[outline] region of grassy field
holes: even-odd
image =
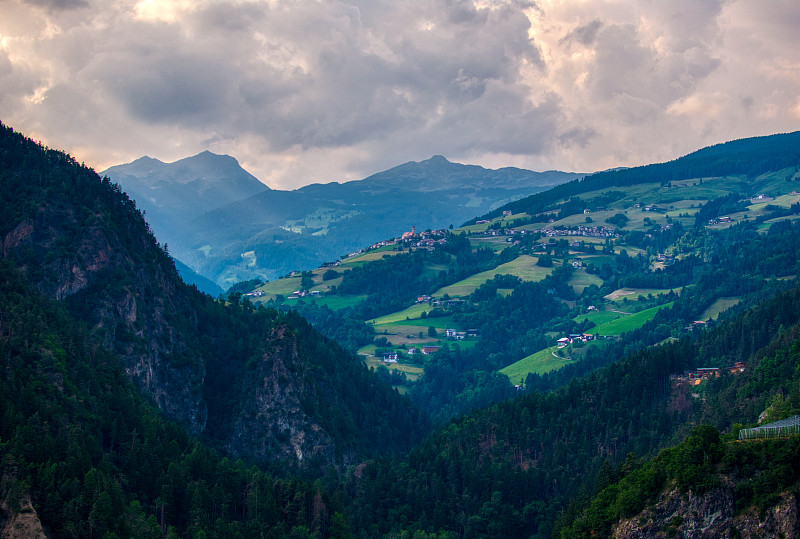
[[[440,317],[419,318],[374,325],[376,331],[385,328],[390,330],[395,329],[399,331],[404,331],[404,328],[410,328],[415,333],[421,329],[432,327],[439,329],[458,329],[454,321],[452,316],[444,316]]]
[[[367,366],[372,369],[376,368],[381,365],[385,366],[391,371],[397,371],[405,373],[408,380],[414,382],[423,374],[423,367],[418,365],[402,363],[386,363],[379,359],[372,357],[367,357],[364,361]]]
[[[553,271],[553,268],[543,268],[535,265],[539,258],[527,255],[522,255],[513,261],[503,264],[492,270],[476,274],[456,283],[440,289],[434,293],[434,297],[440,297],[447,293],[452,297],[465,297],[469,295],[486,282],[491,279],[496,275],[514,275],[525,281],[538,281],[543,279]]]
[[[398,312],[392,313],[366,322],[369,324],[378,325],[383,325],[403,321],[416,319],[420,318],[422,312],[430,311],[432,307],[426,303],[418,303]]]
[[[666,294],[672,291],[680,295],[682,288],[666,289],[624,288],[615,291],[603,297],[610,301],[618,302],[627,297],[630,300],[636,300],[641,295],[646,297],[651,294],[655,296],[662,294]]]
[[[258,289],[263,291],[266,295],[262,299],[273,299],[278,295],[288,295],[299,289],[301,278],[299,277],[295,277],[283,278],[273,281],[267,283]]]
[[[341,266],[348,267],[357,267],[372,261],[381,259],[385,256],[394,256],[405,251],[399,251],[395,250],[395,246],[387,246],[371,251],[341,260]]]
[[[473,249],[487,248],[492,249],[495,253],[499,253],[509,245],[504,236],[499,236],[497,237],[489,237],[469,238],[470,244]]]
[[[705,321],[718,318],[719,315],[726,310],[736,305],[740,302],[740,298],[734,297],[728,297],[726,298],[719,298],[704,312],[700,318],[700,320]]]
[[[597,326],[619,319],[626,315],[618,312],[608,311],[595,311],[577,316],[573,320],[577,322],[580,322],[587,319],[592,322]]]
[[[652,319],[660,309],[671,307],[674,302],[669,303],[655,307],[608,322],[591,329],[586,332],[602,336],[619,335],[639,328]]]
[[[498,371],[507,376],[512,384],[518,384],[530,373],[542,374],[559,369],[571,362],[570,359],[556,357],[552,354],[558,350],[558,346],[553,346],[530,355]]]
[[[581,294],[585,288],[593,284],[598,286],[602,286],[603,282],[597,275],[587,273],[584,269],[580,269],[574,271],[569,281],[569,285],[574,289],[577,294]]]

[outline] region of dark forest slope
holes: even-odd
[[[93,339],[119,356],[132,383],[167,415],[229,453],[259,462],[275,462],[310,469],[353,462],[361,454],[409,448],[425,428],[425,420],[406,400],[366,370],[359,360],[316,332],[300,318],[238,304],[223,305],[181,282],[171,258],[160,248],[137,209],[120,188],[60,152],[45,149],[4,126],[0,131],[0,253],[11,263],[21,268],[33,284],[48,297],[63,301],[72,315],[89,326]]]
[[[51,537],[134,537],[138,538],[215,536],[283,538],[294,534],[325,532],[327,537],[347,537],[347,527],[341,513],[341,505],[307,483],[292,479],[276,479],[240,461],[233,462],[191,438],[183,427],[168,421],[137,392],[126,375],[120,356],[99,345],[82,324],[76,321],[62,303],[47,298],[8,260],[0,259],[0,502],[0,534],[4,537],[33,537],[38,532]]]

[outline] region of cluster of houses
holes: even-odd
[[[425,345],[420,348],[414,347],[410,348],[406,351],[409,356],[412,356],[417,354],[428,355],[433,354],[439,350],[441,346],[433,345]],[[383,355],[383,361],[387,363],[397,363],[399,359],[399,354],[396,352],[389,352]]]
[[[458,340],[464,340],[468,334],[465,332],[460,332],[454,329],[446,329],[445,331],[446,337],[451,339]]]
[[[708,324],[704,321],[694,321],[689,325],[685,327],[684,326],[684,331],[690,332],[696,330],[701,330],[706,328]]]
[[[736,375],[745,372],[746,366],[744,362],[736,362],[734,365],[722,368],[716,367],[703,367],[699,368],[679,374],[674,374],[669,377],[675,383],[687,383],[694,386],[698,385],[702,382],[709,379],[719,377],[723,370],[727,371],[731,374]]]
[[[600,238],[615,238],[619,236],[614,229],[603,226],[591,227],[581,225],[575,228],[546,228],[539,230],[543,235],[548,237],[571,236],[599,237]]]
[[[560,338],[556,341],[559,348],[563,348],[572,343],[577,342],[581,342],[585,343],[596,339],[595,335],[587,333],[580,334],[571,334],[565,337]]]
[[[714,218],[709,220],[707,224],[712,225],[722,223],[728,223],[733,222],[732,218],[728,216],[723,216],[725,217]]]
[[[297,299],[308,296],[315,297],[319,297],[321,294],[321,292],[317,290],[310,292],[306,290],[300,290],[292,292],[288,297],[288,299]]]
[[[470,329],[464,332],[461,332],[454,329],[446,329],[445,331],[447,338],[458,340],[462,340],[468,337],[476,337],[480,334],[478,329]],[[406,352],[409,356],[413,356],[417,354],[428,355],[433,354],[441,348],[439,345],[424,345],[420,348],[416,347],[411,347],[406,350]],[[396,352],[388,352],[383,355],[383,361],[387,363],[397,363],[399,359],[399,354]]]
[[[642,205],[641,203],[634,204],[634,208],[639,208],[643,211],[648,212],[659,212],[663,213],[667,211],[660,207],[655,204],[646,205]]]

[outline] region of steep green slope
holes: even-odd
[[[238,304],[224,305],[182,283],[168,254],[159,247],[133,203],[118,188],[62,153],[44,149],[4,126],[0,132],[0,234],[3,257],[20,266],[34,285],[48,296],[63,301],[72,314],[88,325],[98,344],[118,355],[131,382],[165,414],[229,454],[262,463],[273,462],[318,473],[330,466],[343,467],[365,454],[408,449],[426,428],[425,417],[382,381],[373,375],[351,354],[321,336],[297,316]]]

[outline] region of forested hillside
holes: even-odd
[[[341,503],[308,483],[294,479],[278,478],[238,460],[228,459],[192,438],[183,426],[168,421],[132,386],[120,357],[97,343],[85,326],[68,313],[63,304],[43,296],[9,260],[0,260],[0,458],[2,463],[0,525],[3,532],[26,530],[29,537],[42,530],[50,537],[135,537],[139,538],[203,536],[283,537],[313,533],[331,537],[349,537]]]
[[[320,335],[298,316],[231,302],[224,305],[182,283],[168,254],[159,246],[132,202],[115,186],[62,153],[45,149],[3,126],[0,138],[0,233],[3,258],[21,269],[34,286],[52,299],[61,300],[73,316],[86,325],[97,344],[118,355],[131,382],[166,415],[226,453],[246,458],[249,462],[272,463],[322,474],[328,466],[345,466],[366,453],[404,451],[426,430],[426,419],[403,398],[366,369],[354,356]]]
[[[506,207],[496,216],[450,231],[432,231],[384,243],[333,266],[260,286],[254,300],[283,309],[297,309],[326,332],[333,320],[349,321],[354,343],[378,373],[405,391],[443,425],[404,462],[377,460],[349,477],[346,493],[356,499],[350,516],[363,537],[421,532],[465,537],[550,536],[560,513],[576,514],[596,489],[639,465],[637,458],[654,455],[688,435],[692,426],[704,421],[727,433],[734,423],[753,423],[778,394],[787,394],[797,383],[773,380],[748,393],[727,389],[751,381],[760,349],[790,345],[784,338],[800,319],[794,283],[800,269],[798,166],[793,134],[739,142],[696,154],[657,170],[680,170],[673,183],[656,181],[647,168],[619,177],[613,175],[563,196],[551,191],[531,198],[549,203],[527,208]],[[387,504],[366,503],[387,492]],[[277,292],[282,286],[296,289],[288,298]],[[479,265],[463,264],[468,249]],[[720,379],[708,379],[702,372],[722,372]],[[702,177],[715,171],[731,176]],[[420,354],[423,344],[434,351]]]
[[[706,334],[643,350],[582,378],[574,379],[564,387],[551,393],[533,393],[472,413],[445,426],[412,452],[407,462],[374,461],[351,477],[346,492],[354,498],[353,522],[364,538],[402,530],[453,531],[460,537],[550,537],[557,517],[571,502],[578,505],[591,493],[608,485],[609,466],[620,474],[628,473],[636,464],[636,456],[650,455],[688,435],[692,425],[702,422],[726,431],[736,422],[755,422],[760,412],[789,392],[795,394],[783,408],[784,412],[797,406],[798,381],[795,350],[800,332],[800,289],[795,288],[759,305]],[[673,391],[670,376],[701,365],[730,365],[743,359],[747,370],[739,375],[723,375],[706,383],[705,398],[686,398]],[[381,492],[383,504],[367,502],[376,499]],[[791,477],[785,485],[798,479],[796,469]]]

